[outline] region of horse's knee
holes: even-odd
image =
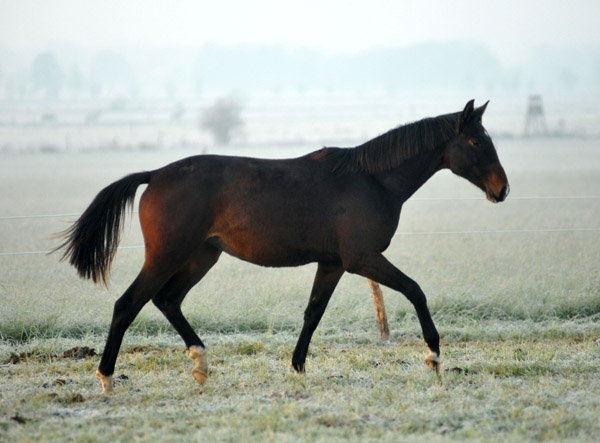
[[[411,280],[406,282],[402,292],[403,292],[406,297],[413,305],[417,310],[427,309],[427,299],[425,294],[417,282]]]

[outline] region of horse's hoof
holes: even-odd
[[[441,367],[440,362],[440,358],[438,354],[433,352],[429,352],[431,353],[425,358],[425,362],[429,368],[433,370],[438,374],[440,373],[440,369]]]
[[[207,374],[195,368],[192,371],[192,373],[195,379],[199,384],[204,385],[207,379]]]
[[[199,384],[203,385],[207,381],[208,367],[207,353],[206,349],[200,346],[191,346],[189,349],[189,356],[195,361],[195,366],[192,372],[195,379]]]
[[[98,369],[96,373],[101,382],[102,388],[102,393],[105,394],[111,394],[113,391],[113,385],[112,376],[106,376],[102,374]]]
[[[294,371],[295,375],[299,376],[305,374],[305,367],[304,363],[296,363],[292,362],[291,365]]]

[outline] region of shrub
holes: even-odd
[[[200,124],[201,128],[209,131],[212,135],[216,143],[221,144],[228,144],[234,131],[243,125],[243,121],[241,117],[241,106],[239,102],[233,98],[229,97],[223,97],[218,99],[202,113]]]

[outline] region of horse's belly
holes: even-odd
[[[283,267],[298,266],[313,262],[326,261],[335,261],[337,256],[334,251],[327,251],[308,242],[289,241],[292,239],[280,239],[272,237],[249,236],[237,231],[236,235],[219,234],[209,238],[208,242],[232,256],[258,265],[272,267]]]
[[[286,198],[286,194],[258,193],[247,193],[242,195],[241,201],[228,201],[219,205],[213,212],[215,216],[206,237],[225,252],[240,259],[260,265],[273,267],[294,266],[331,259],[337,252],[336,217],[330,214],[326,204],[319,199],[307,197],[300,199],[291,195]]]

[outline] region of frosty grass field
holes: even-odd
[[[389,343],[380,342],[367,280],[345,274],[311,343],[305,377],[295,378],[289,364],[316,267],[312,265],[294,269],[264,269],[225,256],[188,296],[182,309],[209,348],[210,372],[206,387],[198,386],[191,375],[192,364],[180,339],[152,304],[147,306],[130,329],[117,362],[115,395],[103,397],[95,372],[110,321],[113,303],[135,277],[143,260],[143,248],[119,250],[108,290],[79,279],[73,269],[52,254],[0,255],[0,441],[80,440],[313,441],[358,440],[365,441],[430,440],[597,440],[600,430],[600,237],[599,231],[600,198],[523,198],[600,196],[600,141],[580,139],[495,140],[513,190],[505,203],[492,206],[475,187],[447,172],[439,173],[405,205],[398,232],[385,255],[423,286],[441,338],[442,374],[438,379],[422,362],[426,351],[413,308],[403,296],[383,287],[392,337]],[[23,154],[0,153],[0,216],[79,214],[102,187],[130,172],[157,167],[195,152],[174,150],[142,152]],[[45,251],[57,244],[50,235],[66,228],[73,215],[59,217],[0,219],[0,252]],[[242,155],[295,156],[319,147],[300,146],[285,149],[239,150]],[[132,216],[120,246],[142,245],[136,215]]]

